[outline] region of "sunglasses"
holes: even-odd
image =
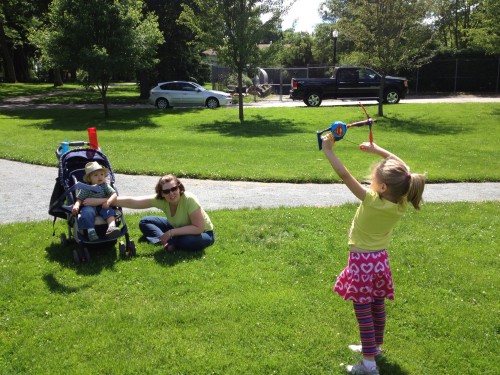
[[[175,186],[169,189],[162,189],[162,193],[165,194],[171,194],[169,193],[174,192],[178,190],[180,188],[177,186]]]

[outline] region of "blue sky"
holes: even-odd
[[[321,23],[321,19],[319,14],[318,9],[320,5],[323,0],[297,0],[286,16],[284,18],[282,26],[284,30],[285,29],[291,28],[294,20],[298,20],[294,31],[303,31],[312,32],[316,24]]]

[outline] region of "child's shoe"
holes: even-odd
[[[115,238],[120,236],[121,232],[121,231],[118,227],[114,226],[109,226],[106,232],[106,237],[109,238]]]
[[[348,365],[346,368],[348,373],[358,375],[379,375],[379,372],[376,366],[372,369],[368,369],[365,365],[362,359],[362,361],[355,365]]]
[[[99,238],[95,230],[96,229],[89,229],[87,232],[88,237],[91,242],[99,240]]]

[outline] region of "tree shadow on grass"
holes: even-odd
[[[218,133],[222,136],[233,137],[243,137],[248,138],[268,136],[269,137],[286,136],[290,134],[297,134],[304,133],[304,130],[298,127],[295,123],[291,122],[287,119],[274,119],[270,120],[260,115],[253,115],[251,120],[247,120],[243,123],[236,121],[226,122],[218,121],[207,124],[201,124],[193,126],[192,129],[198,132],[205,132]]]
[[[110,117],[106,120],[103,115],[102,111],[86,109],[46,109],[42,110],[14,110],[6,112],[9,117],[24,120],[33,120],[33,124],[29,126],[43,130],[82,131],[86,131],[88,127],[93,127],[104,130],[116,130],[123,131],[134,130],[140,128],[156,128],[162,126],[153,121],[158,118],[165,117],[168,113],[165,111],[156,111],[148,109],[118,109],[110,110]]]

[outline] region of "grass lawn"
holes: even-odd
[[[74,265],[71,246],[62,247],[49,221],[0,225],[0,374],[291,374],[344,374],[344,365],[358,361],[346,346],[360,341],[351,304],[331,292],[331,286],[347,262],[347,235],[356,206],[350,204],[339,207],[224,210],[209,212],[216,229],[216,243],[201,253],[166,253],[156,247],[136,242],[138,256],[120,260],[115,246],[90,249],[91,263]],[[102,110],[8,110],[0,112],[0,158],[56,167],[55,149],[62,140],[87,140],[87,127],[97,127],[100,145],[116,172],[157,175],[172,172],[184,177],[241,180],[302,182],[338,181],[317,147],[315,130],[327,128],[334,120],[353,122],[364,118],[361,109],[354,107],[245,108],[245,125],[238,122],[238,108],[157,110],[152,109],[113,109],[105,122]],[[426,204],[419,213],[411,209],[395,230],[390,250],[397,299],[389,304],[384,360],[379,363],[381,374],[400,375],[497,374],[496,363],[500,355],[498,318],[500,277],[497,239],[500,202]],[[429,181],[499,181],[500,104],[467,103],[463,104],[420,104],[384,106],[385,115],[373,126],[375,141],[404,158],[415,172],[427,172]],[[355,144],[368,140],[367,128],[354,128],[336,145],[339,155],[357,178],[366,176],[375,157],[359,152]],[[53,91],[52,85],[0,85],[0,98]],[[96,95],[88,92],[54,97],[43,101],[81,103]],[[139,215],[126,215],[131,238],[137,241]],[[135,94],[129,86],[112,100],[128,102]],[[56,221],[56,234],[66,232],[65,221]],[[367,106],[368,111],[376,118],[377,106]]]
[[[52,223],[46,222],[0,225],[0,295],[0,373],[142,374],[344,374],[342,364],[354,363],[357,359],[346,346],[359,341],[352,305],[333,293],[330,288],[347,261],[347,232],[356,206],[346,205],[340,207],[214,211],[210,213],[217,229],[216,243],[202,254],[164,253],[159,248],[142,243],[137,244],[138,257],[125,260],[117,259],[115,248],[91,249],[92,263],[77,265],[72,264],[71,248],[62,248],[55,236],[51,237]],[[494,374],[498,356],[499,265],[497,236],[499,203],[426,204],[419,213],[411,209],[396,229],[390,251],[396,289],[396,301],[388,303],[388,314],[385,359],[379,363],[382,375],[419,374]],[[126,215],[132,238],[138,238],[138,215]],[[56,222],[56,233],[65,231],[64,221]]]
[[[109,158],[116,172],[157,175],[172,171],[180,176],[207,179],[302,182],[327,182],[338,180],[322,154],[317,149],[316,130],[327,128],[334,120],[342,120],[348,123],[363,119],[363,113],[359,107],[324,107],[316,108],[298,107],[294,108],[245,108],[245,124],[238,122],[238,108],[200,109],[177,109],[162,111],[152,109],[112,109],[110,119],[105,121],[101,110],[11,110],[0,113],[0,157],[37,164],[57,166],[54,150],[62,140],[88,140],[87,127],[97,127],[100,147]],[[457,181],[500,181],[498,140],[500,136],[500,103],[463,103],[458,104],[403,104],[384,107],[385,115],[373,127],[375,141],[402,157],[417,172],[427,172],[430,182]],[[366,176],[374,157],[358,151],[356,145],[368,139],[368,128],[352,128],[337,146],[338,152],[357,178]],[[377,106],[366,106],[371,115],[377,114]]]

